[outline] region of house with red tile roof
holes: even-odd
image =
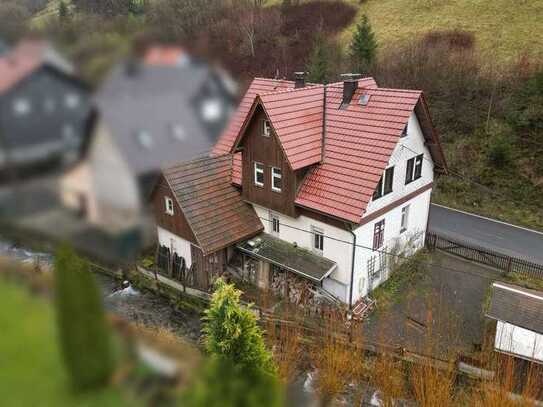
[[[252,237],[231,239],[230,245],[242,258],[237,262],[240,275],[261,287],[288,294],[288,281],[304,280],[312,285],[294,285],[299,296],[290,299],[298,301],[309,296],[328,295],[352,307],[388,278],[392,262],[421,248],[424,242],[434,175],[448,171],[438,136],[433,126],[424,95],[421,91],[380,88],[373,78],[344,74],[343,81],[329,84],[307,84],[299,73],[295,81],[258,78],[253,80],[225,132],[221,135],[212,152],[213,157],[231,157],[231,182],[237,189],[241,201],[250,206],[262,224],[262,231],[252,230]],[[307,295],[299,291],[310,290]]]

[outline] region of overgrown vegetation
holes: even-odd
[[[111,377],[114,367],[113,354],[109,329],[107,326],[100,293],[96,283],[85,261],[78,257],[70,246],[62,245],[55,255],[55,296],[60,340],[64,357],[74,388],[79,391],[85,391],[107,385]]]

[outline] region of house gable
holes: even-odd
[[[274,130],[270,136],[263,136],[263,122],[269,119],[261,105],[257,105],[243,133],[238,146],[242,151],[242,196],[244,200],[263,206],[295,218],[296,212],[294,204],[297,187],[297,178],[296,173],[290,166]],[[277,168],[281,170],[281,192],[272,190],[272,168]],[[264,186],[257,186],[254,179],[255,169],[255,163],[263,164],[264,170]]]
[[[161,175],[158,180],[151,195],[151,202],[156,223],[160,227],[194,244],[198,244],[195,236],[179,204],[173,191],[163,175]],[[174,207],[174,214],[172,215],[166,213],[165,201],[166,197],[172,199]]]

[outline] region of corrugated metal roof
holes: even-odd
[[[240,193],[231,183],[232,155],[223,155],[216,157],[207,157],[184,163],[168,168],[163,171],[164,176],[173,191],[184,214],[200,246],[206,255],[251,237],[263,230],[263,226],[251,205],[243,201]]]
[[[490,307],[487,313],[487,317],[506,322],[539,333],[543,334],[543,292],[538,291],[500,282],[495,282],[492,287],[492,297]]]
[[[295,170],[317,163],[321,164],[310,169],[299,190],[295,203],[355,223],[359,223],[383,172],[386,167],[412,112],[417,108],[419,114],[429,115],[421,91],[379,88],[373,78],[358,79],[358,86],[349,104],[340,108],[343,97],[343,82],[292,89],[293,83],[280,82],[286,89],[280,89],[273,80],[254,79],[236,115],[237,118],[215,147],[214,151],[231,151],[250,114],[252,105],[249,101],[253,98],[253,104],[261,102],[272,123],[291,166]],[[432,146],[430,150],[435,162],[446,168],[439,141],[428,116],[424,122],[425,136]],[[235,155],[232,180],[237,185],[241,185],[241,155]],[[275,86],[274,92],[258,93]],[[365,104],[359,103],[363,96]],[[323,101],[327,106],[323,111]]]

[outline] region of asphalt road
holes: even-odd
[[[432,204],[430,210],[428,229],[431,232],[452,240],[469,243],[506,255],[527,260],[539,264],[543,264],[543,233],[538,232],[463,212]]]

